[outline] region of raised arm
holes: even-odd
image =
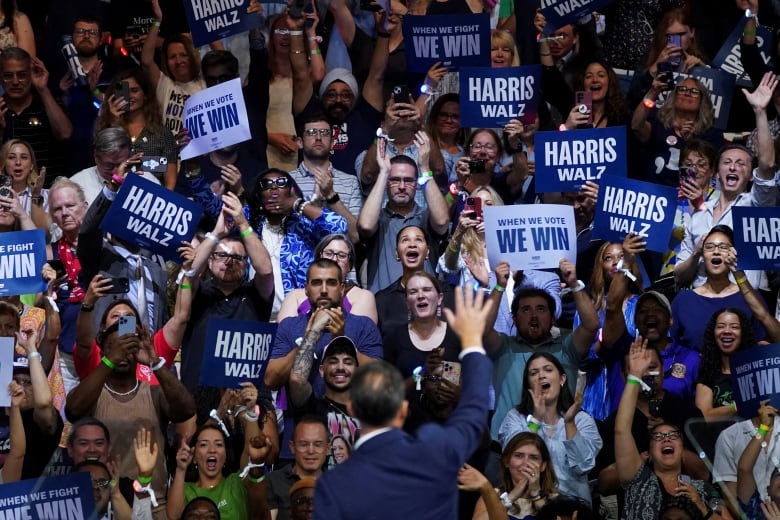
[[[510,274],[510,266],[508,262],[504,261],[500,261],[494,268],[496,279],[496,285],[491,292],[487,300],[491,303],[490,311],[487,315],[486,327],[483,341],[484,347],[488,355],[492,356],[499,350],[501,343],[501,336],[494,328],[498,313],[501,298],[503,298]]]
[[[69,139],[72,133],[73,129],[71,122],[52,94],[48,87],[49,73],[44,64],[40,59],[33,57],[31,62],[32,66],[31,80],[43,104],[48,119],[50,124],[53,136],[56,140],[61,141]]]
[[[424,195],[428,208],[428,212],[429,223],[434,232],[438,235],[446,235],[450,223],[449,212],[449,207],[436,182],[431,179],[424,185]],[[415,135],[414,140],[418,147],[419,151],[418,165],[421,171],[425,172],[430,170],[430,158],[433,153],[440,153],[439,150],[432,150],[430,138],[426,132],[422,131],[418,131]]]
[[[175,458],[176,462],[176,468],[173,481],[168,491],[166,506],[166,513],[169,518],[176,519],[180,518],[185,506],[184,488],[186,471],[193,459],[194,453],[194,449],[188,445],[186,439],[182,438]]]
[[[290,61],[292,70],[293,92],[293,114],[297,116],[301,114],[311,98],[314,92],[313,81],[309,73],[309,69],[305,46],[303,31],[304,25],[304,18],[297,19],[287,16],[287,24],[290,31]]]
[[[356,27],[353,16],[345,0],[330,0],[328,8],[333,15],[336,27],[344,43],[347,48],[351,47],[355,35]]]
[[[638,450],[635,440],[632,435],[632,424],[639,392],[639,381],[649,365],[651,360],[651,356],[647,349],[647,342],[639,335],[630,347],[627,367],[628,377],[617,411],[615,422],[615,458],[618,477],[621,485],[625,485],[637,475],[643,463],[642,458]]]
[[[778,414],[778,410],[770,404],[768,400],[762,401],[758,411],[760,425],[755,435],[751,435],[750,440],[739,459],[737,470],[737,496],[742,503],[748,503],[751,497],[756,490],[756,483],[753,474],[753,469],[757,463],[757,459],[765,439],[771,439],[771,434],[774,423],[774,419]]]
[[[733,273],[739,289],[744,299],[751,311],[754,318],[758,320],[764,328],[770,342],[780,342],[780,323],[768,309],[762,296],[753,288],[743,270],[734,270]],[[737,251],[732,247],[733,253]]]
[[[357,220],[357,225],[359,236],[363,239],[371,238],[378,231],[378,223],[383,200],[385,194],[387,183],[390,173],[390,161],[386,154],[386,140],[382,137],[377,137],[376,158],[379,168],[379,173],[375,182],[362,208]]]
[[[242,205],[237,196],[232,193],[228,192],[223,195],[223,212],[232,217],[235,227],[239,230],[252,266],[256,270],[253,282],[258,292],[264,300],[268,301],[273,298],[274,288],[274,281],[273,270],[270,255],[258,236],[254,231],[245,217]]]
[[[141,65],[153,88],[156,89],[160,79],[161,72],[155,61],[155,52],[159,33],[159,29],[162,21],[163,14],[159,4],[159,0],[151,0],[152,8],[156,20],[152,24],[143,45],[141,55]],[[166,59],[163,55],[162,59]]]
[[[32,329],[18,332],[16,334],[18,344],[23,347],[28,358],[29,368],[32,384],[34,410],[33,415],[34,421],[42,431],[48,435],[55,434],[58,425],[57,416],[58,412],[53,405],[51,389],[42,362],[42,356],[37,349],[38,332]]]
[[[778,84],[777,76],[771,72],[767,72],[754,92],[750,93],[745,89],[741,90],[753,109],[756,121],[757,137],[756,143],[758,156],[758,162],[757,177],[768,180],[773,178],[776,168],[776,163],[774,144],[771,134],[767,117],[766,109],[773,96],[774,91]]]
[[[25,395],[24,390],[19,384],[12,380],[8,388],[8,392],[11,397],[11,407],[6,409],[6,413],[9,417],[9,437],[10,447],[3,466],[0,471],[3,483],[10,483],[20,480],[26,451],[26,439],[24,427],[21,416],[20,407]]]
[[[587,292],[583,290],[577,277],[575,265],[566,259],[562,259],[559,264],[559,269],[561,273],[561,277],[568,288],[572,290],[576,308],[581,320],[579,326],[575,328],[572,334],[572,342],[580,357],[586,357],[600,325],[599,317],[593,302]]]
[[[658,96],[662,90],[663,83],[653,79],[652,85],[645,95],[644,100],[637,105],[633,113],[631,121],[631,129],[641,144],[646,144],[650,141],[652,127],[648,120],[648,116],[653,107]]]
[[[295,407],[302,407],[313,391],[308,379],[315,361],[314,349],[321,336],[322,332],[330,319],[329,314],[321,309],[313,311],[301,343],[297,349],[294,357],[289,379],[290,400]]]
[[[388,61],[389,55],[389,34],[384,31],[384,26],[387,14],[384,10],[375,13],[375,18],[378,36],[375,42],[374,50],[372,54],[368,74],[363,86],[362,95],[368,104],[378,111],[382,111],[384,103],[383,96],[383,92],[384,76]]]
[[[161,402],[161,413],[173,422],[183,422],[197,414],[194,398],[174,374],[164,366],[160,364],[160,359],[153,345],[150,335],[144,330],[140,336],[141,340],[138,357],[140,363],[142,361],[144,355],[157,378],[164,398]]]

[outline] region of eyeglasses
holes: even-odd
[[[300,496],[300,497],[293,498],[292,503],[297,506],[306,505],[312,505],[314,501],[313,497]]]
[[[307,449],[312,446],[315,451],[324,451],[327,447],[327,442],[323,441],[295,441],[296,448],[303,450]]]
[[[682,164],[684,168],[693,168],[697,170],[705,170],[709,168],[709,163],[705,161],[699,161],[695,163],[694,163],[690,161],[686,161]]]
[[[328,128],[316,129],[311,128],[306,130],[302,133],[308,137],[315,137],[318,135],[322,137],[332,137],[332,129]]]
[[[99,35],[99,31],[95,29],[94,29],[75,28],[77,29],[74,29],[74,34],[78,36],[83,36],[96,37]]]
[[[4,72],[0,76],[4,82],[8,82],[13,81],[15,77],[19,82],[27,82],[30,78],[30,72],[31,71],[27,70],[20,71]]]
[[[324,95],[324,99],[331,101],[339,98],[343,100],[350,100],[354,98],[353,92],[349,91],[344,91],[340,92],[332,91],[327,91]]]
[[[704,243],[703,248],[704,250],[709,252],[713,251],[717,249],[724,252],[728,251],[733,245],[726,243],[709,243]]]
[[[672,441],[681,439],[681,431],[671,431],[666,433],[658,432],[654,432],[650,434],[650,438],[655,441],[659,442],[665,439],[671,440]]]
[[[438,117],[442,119],[460,120],[459,119],[461,114],[457,113],[447,112],[441,111],[443,112],[439,112]]]
[[[93,486],[96,486],[102,489],[106,489],[109,488],[111,483],[109,479],[97,479],[93,478],[92,481]]]
[[[282,189],[288,187],[290,182],[288,178],[283,176],[281,177],[271,178],[267,178],[261,179],[260,184],[262,191],[266,191],[270,190],[274,188]]]
[[[701,90],[695,87],[688,87],[682,85],[675,87],[676,92],[681,94],[688,95],[692,97],[696,98],[700,96],[702,92]]]
[[[392,177],[388,179],[388,184],[391,186],[396,187],[403,183],[407,184],[416,185],[418,179],[409,177]]]
[[[475,143],[470,145],[470,149],[476,151],[480,151],[484,149],[491,152],[497,150],[497,146],[494,144],[489,144]]]
[[[217,252],[212,255],[217,259],[221,261],[226,262],[230,260],[237,262],[245,262],[247,259],[247,257],[242,255],[225,253],[223,252]]]
[[[349,258],[349,253],[342,252],[330,250],[324,250],[319,254],[322,258],[334,260],[337,259],[342,261]]]

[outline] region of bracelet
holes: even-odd
[[[585,285],[583,281],[581,280],[577,280],[577,284],[574,288],[568,287],[565,288],[561,290],[560,295],[563,296],[567,294],[579,292],[585,289]]]
[[[740,285],[746,282],[747,280],[746,276],[744,276],[740,278],[736,278],[736,281],[737,285]]]
[[[419,176],[418,177],[418,183],[421,187],[426,185],[428,181],[432,179],[433,178],[433,174],[432,170],[429,170],[424,172],[420,172]]]
[[[310,55],[314,56],[315,55],[321,55],[322,53],[320,49],[318,48],[316,49],[314,49],[310,50]]]
[[[159,355],[159,359],[157,363],[153,366],[151,366],[151,371],[155,372],[164,367],[166,363],[166,359],[164,357],[160,356]]]
[[[455,197],[449,192],[445,195],[445,199],[448,204],[450,204],[454,203],[455,199]]]
[[[257,422],[259,418],[259,416],[256,412],[251,410],[248,410],[244,412],[244,417],[247,422]]]
[[[289,31],[289,35],[292,36],[301,36],[303,35],[303,31],[301,30],[291,30],[293,31]]]
[[[641,379],[637,377],[632,375],[628,375],[626,379],[626,383],[634,385],[641,386]]]
[[[37,359],[41,362],[42,362],[42,356],[39,352],[35,351],[28,354],[28,360]]]
[[[218,244],[220,241],[218,237],[211,232],[207,232],[205,235],[205,238],[211,240],[216,244]]]
[[[729,405],[730,410],[734,413],[737,413],[737,409],[736,404],[733,400]]]
[[[377,31],[377,37],[385,38],[389,38],[391,33],[382,31]]]
[[[311,202],[310,201],[301,199],[302,201],[299,207],[298,214],[299,212],[299,215],[303,216],[304,211],[307,206],[311,204]]]
[[[329,205],[335,204],[339,202],[341,199],[340,200],[340,195],[336,192],[334,192],[333,196],[330,197],[325,199],[325,203]]]
[[[509,496],[508,492],[504,491],[500,496],[499,494],[499,498],[504,506],[507,510],[511,509],[513,507],[513,503],[509,497]]]
[[[323,40],[322,36],[317,35],[315,36],[308,37],[308,40],[311,41],[315,41],[319,43],[321,43]]]
[[[294,54],[304,54],[305,52],[306,51],[296,50],[292,50],[294,51],[290,51]]]
[[[115,369],[115,364],[109,359],[105,356],[101,357],[101,362],[105,365],[112,370]]]
[[[529,414],[526,418],[527,425],[530,431],[534,433],[536,433],[539,431],[541,424],[532,414]]]
[[[151,476],[147,477],[144,477],[139,475],[136,480],[137,480],[142,484],[149,484],[152,482],[152,478]]]
[[[133,489],[135,493],[139,494],[144,492],[149,494],[150,499],[153,506],[158,506],[155,494],[150,484],[145,485],[141,482],[138,478],[133,483]]]
[[[95,304],[91,304],[83,303],[83,301],[80,308],[82,312],[91,312],[94,310]]]
[[[253,231],[251,227],[251,226],[249,227],[240,233],[241,237],[244,238],[248,237],[252,232]]]
[[[111,178],[115,183],[121,186],[125,180],[121,177],[116,173],[114,173]]]
[[[159,28],[161,24],[161,22],[160,20],[156,20],[150,25],[153,27],[157,27]]]
[[[448,245],[446,249],[449,252],[453,254],[459,254],[459,250],[457,249],[452,247],[450,243],[448,243]]]
[[[765,436],[769,431],[770,428],[766,425],[762,424],[758,427],[757,432],[758,432],[762,435],[760,436]]]
[[[743,35],[750,36],[756,36],[757,32],[755,29],[744,29],[743,31]]]
[[[496,283],[492,290],[494,290],[501,293],[505,292],[506,288],[497,283]]]
[[[568,129],[565,124],[566,123],[562,123],[558,128],[559,131],[567,131]]]
[[[533,501],[543,498],[541,492],[540,492],[530,496],[530,500]]]
[[[702,520],[708,520],[713,516],[714,512],[714,510],[708,508],[708,512],[702,518]]]
[[[645,108],[649,110],[655,108],[656,104],[654,100],[649,98],[644,98],[642,102],[642,104]]]
[[[188,283],[185,283],[180,285],[180,289],[185,290],[190,290],[192,289],[192,285]]]
[[[41,206],[43,204],[44,198],[41,196],[31,196],[31,201],[34,205],[39,206]]]
[[[265,468],[265,462],[259,464],[253,463],[250,459],[247,464],[242,470],[239,476],[241,479],[245,479],[249,474],[251,469],[258,468]],[[265,473],[260,477],[258,477],[258,480],[252,482],[257,483],[261,481],[265,478]]]
[[[247,478],[251,483],[258,484],[264,481],[266,477],[265,473],[259,477],[255,478],[250,475]]]
[[[546,57],[551,56],[551,53],[540,53],[539,55],[542,57]]]

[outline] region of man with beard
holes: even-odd
[[[319,87],[319,98],[315,96],[312,79],[308,70],[307,51],[304,47],[303,27],[305,18],[286,17],[290,33],[290,58],[293,75],[293,113],[298,119],[323,112],[333,128],[333,139],[332,162],[337,169],[356,176],[355,159],[361,151],[368,149],[382,120],[383,100],[383,77],[389,54],[389,34],[384,31],[384,10],[376,16],[378,37],[371,60],[370,69],[361,94],[356,78],[347,69],[334,68],[325,75]]]
[[[353,446],[359,435],[360,423],[348,412],[349,394],[353,373],[358,365],[357,350],[351,339],[345,336],[336,337],[323,349],[319,372],[326,386],[323,397],[316,397],[308,380],[314,361],[314,346],[330,319],[327,312],[320,310],[313,312],[310,321],[310,328],[296,354],[290,376],[289,386],[290,392],[289,397],[294,409],[294,415],[298,417],[304,414],[316,414],[322,417],[328,426],[331,439],[338,436],[342,437],[349,447]],[[328,467],[334,466],[337,462],[329,456]]]
[[[103,353],[102,361],[67,397],[65,409],[68,420],[73,421],[89,416],[97,418],[106,425],[114,441],[111,446],[111,456],[124,457],[118,473],[131,478],[138,477],[138,469],[132,459],[124,456],[132,451],[132,444],[138,431],[143,428],[151,432],[153,441],[159,447],[165,446],[165,434],[169,422],[184,422],[195,414],[195,401],[172,372],[164,368],[146,332],[119,335],[119,323],[115,324],[100,332],[96,339]],[[160,503],[154,518],[161,518],[160,514],[164,515],[166,471],[164,457],[158,457],[154,471],[154,477],[151,484]],[[152,386],[136,378],[136,365],[139,361],[155,368],[159,386]]]
[[[288,382],[298,351],[303,349],[307,341],[311,341],[314,355],[321,359],[325,347],[331,339],[340,336],[348,336],[357,347],[357,360],[362,364],[382,357],[382,340],[377,327],[370,318],[349,313],[343,309],[342,304],[344,293],[344,275],[337,263],[328,259],[316,259],[308,269],[305,292],[313,310],[310,315],[288,317],[279,324],[265,374],[264,383],[270,388],[276,389]],[[315,395],[323,395],[324,391],[323,377],[320,372],[309,372],[308,381],[312,386]],[[300,367],[299,375],[304,371]],[[313,330],[316,322],[317,328]]]
[[[5,48],[0,56],[0,84],[5,92],[0,103],[0,114],[4,115],[0,123],[3,127],[3,142],[16,138],[29,142],[33,149],[39,165],[46,166],[49,183],[59,175],[63,175],[61,142],[69,139],[72,133],[72,123],[54,97],[48,85],[49,73],[40,59],[31,57],[26,51],[17,47]]]
[[[197,396],[199,423],[206,420],[211,409],[218,407],[220,396],[219,390],[214,388],[202,388],[198,386],[209,321],[214,318],[253,321],[265,321],[269,319],[274,290],[273,272],[268,252],[256,233],[245,231],[252,230],[244,215],[240,201],[231,192],[222,196],[223,208],[213,232],[207,234],[196,250],[191,272],[194,295],[191,316],[182,344],[181,380],[185,387]],[[230,228],[225,224],[231,217],[235,226],[242,236],[230,235]],[[253,280],[246,280],[247,262],[250,262],[255,271]],[[200,276],[208,268],[210,280],[200,281]]]
[[[422,207],[416,203],[415,196],[418,186],[418,166],[424,172],[429,170],[428,161],[430,149],[430,138],[423,132],[417,132],[415,142],[419,150],[419,156],[417,161],[405,155],[397,155],[391,159],[385,150],[385,139],[380,138],[376,151],[376,161],[379,165],[379,174],[358,218],[357,226],[361,238],[368,247],[368,287],[374,292],[385,289],[402,275],[402,263],[393,248],[398,233],[404,228],[411,225],[419,226],[437,241],[446,234],[449,226],[449,212],[447,203],[435,182],[426,182],[423,187],[427,208]],[[381,204],[386,194],[388,201],[383,209]],[[433,258],[438,258],[438,251],[433,250]]]
[[[304,120],[298,131],[297,144],[303,155],[303,159],[298,168],[289,172],[297,183],[306,199],[330,209],[342,216],[347,222],[350,241],[356,243],[360,240],[357,231],[357,216],[360,212],[363,202],[358,180],[354,176],[334,168],[330,161],[330,154],[333,147],[333,131],[327,119],[321,115],[316,115]]]
[[[59,88],[63,94],[65,110],[73,125],[73,131],[65,149],[65,171],[68,175],[91,166],[91,158],[88,153],[94,136],[94,127],[101,101],[94,93],[97,88],[107,85],[113,75],[112,64],[110,60],[101,61],[98,56],[102,39],[102,27],[97,19],[86,16],[81,16],[75,20],[71,34],[78,61],[87,76],[87,85],[79,85],[68,70],[59,82]]]

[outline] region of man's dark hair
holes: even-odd
[[[314,260],[307,270],[307,283],[310,278],[311,273],[314,268],[318,268],[327,269],[336,268],[339,274],[339,281],[343,283],[344,281],[344,274],[341,269],[339,265],[334,261],[330,259],[320,258]]]
[[[322,416],[315,414],[305,414],[295,422],[295,429],[293,432],[293,441],[295,438],[295,431],[297,431],[298,427],[304,424],[309,424],[322,426],[326,434],[326,437],[329,437],[329,433],[328,426]]]
[[[408,156],[403,154],[400,154],[395,156],[390,159],[391,166],[397,164],[406,164],[412,166],[417,177],[418,173],[418,168],[417,164],[415,160]]]
[[[325,114],[321,112],[319,112],[307,116],[299,120],[296,125],[296,132],[299,137],[303,137],[303,133],[307,124],[318,122],[326,122],[329,126],[331,125]]]
[[[104,463],[94,459],[87,459],[79,463],[74,466],[74,472],[79,471],[83,468],[92,466],[101,468],[106,471],[107,475],[111,478],[111,473],[107,466]]]
[[[187,503],[182,513],[181,520],[188,520],[188,515],[200,504],[205,504],[217,514],[216,518],[221,520],[221,516],[218,508],[215,502],[209,498],[205,496],[197,496]]]
[[[211,67],[226,65],[231,76],[237,77],[239,73],[239,62],[236,56],[229,51],[221,50],[213,50],[206,53],[201,60],[201,70],[205,75],[205,71]]]
[[[521,300],[524,299],[534,297],[543,297],[547,303],[550,312],[554,317],[556,310],[556,306],[555,301],[551,295],[547,291],[537,288],[529,287],[527,288],[523,288],[517,291],[511,305],[511,312],[512,316],[516,316]]]
[[[16,47],[11,47],[4,49],[0,55],[0,67],[4,66],[4,63],[11,60],[25,62],[29,67],[31,64],[31,57],[29,53],[23,49]]]
[[[73,423],[70,432],[67,443],[72,447],[77,437],[77,433],[80,428],[87,426],[97,426],[102,429],[107,443],[110,443],[110,433],[106,425],[98,419],[93,417],[85,417]]]
[[[351,404],[354,417],[358,419],[361,423],[373,427],[382,427],[387,425],[397,414],[405,398],[405,391],[403,378],[398,369],[385,361],[379,360],[359,367],[354,374],[350,391]]]
[[[547,500],[544,507],[538,512],[535,518],[538,520],[554,520],[562,516],[571,517],[576,511],[578,520],[592,520],[595,518],[590,506],[587,502],[580,498],[563,495],[559,495],[558,497]]]

